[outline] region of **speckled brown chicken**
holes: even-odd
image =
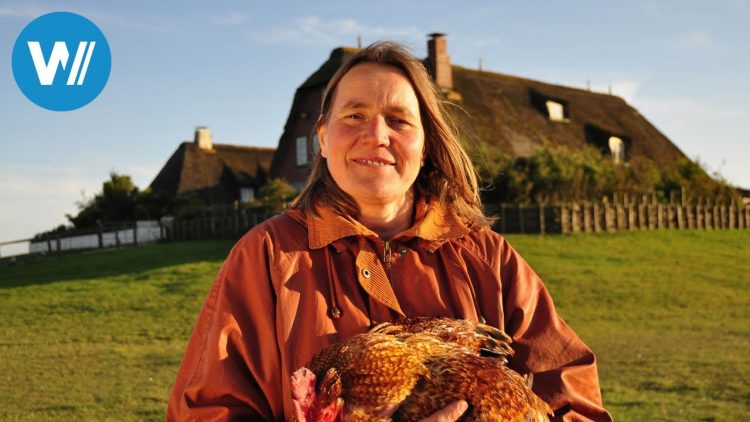
[[[293,398],[297,413],[292,419],[301,422],[326,421],[416,421],[428,416],[457,400],[465,400],[470,404],[461,421],[546,421],[552,413],[548,405],[531,391],[531,378],[524,377],[507,367],[507,357],[512,355],[511,339],[501,331],[487,325],[464,320],[441,318],[414,318],[379,325],[368,333],[355,336],[344,342],[333,345],[317,354],[306,367],[296,371],[292,378]]]

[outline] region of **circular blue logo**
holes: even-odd
[[[26,97],[40,107],[55,111],[69,111],[83,107],[95,99],[104,88],[108,80],[111,68],[111,53],[105,36],[94,23],[82,16],[68,12],[55,12],[40,16],[28,24],[19,35],[15,43],[12,54],[12,69],[17,84]]]

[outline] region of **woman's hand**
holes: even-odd
[[[463,400],[459,400],[438,411],[426,418],[421,420],[421,422],[454,422],[468,409],[468,403]],[[390,418],[398,409],[398,403],[385,408],[380,414],[376,415],[381,418]]]
[[[459,400],[447,406],[441,410],[422,420],[422,422],[454,422],[466,411],[468,407],[468,403],[463,400]]]

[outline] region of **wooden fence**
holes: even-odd
[[[217,215],[204,216],[187,219],[175,219],[170,223],[165,225],[164,240],[170,241],[208,240],[211,239],[238,239],[251,228],[271,216],[270,214],[258,214],[240,209],[239,211]]]
[[[540,233],[611,232],[621,230],[695,229],[750,229],[750,206],[712,203],[705,201],[690,204],[660,203],[645,200],[640,202],[611,202],[604,200],[599,202],[570,202],[551,204],[502,204],[495,213],[500,217],[494,228],[501,233]],[[112,223],[89,230],[78,230],[62,234],[58,233],[39,239],[27,239],[0,243],[0,248],[22,243],[30,244],[27,252],[56,253],[67,250],[115,247],[128,244],[137,246],[143,242],[224,239],[236,240],[257,224],[271,216],[270,214],[257,214],[242,209],[231,212],[209,214],[189,219],[164,219],[158,222],[154,221],[150,230],[135,223]]]
[[[570,202],[554,204],[501,204],[498,214],[500,218],[495,227],[500,233],[542,233],[609,232],[620,230],[691,229],[750,229],[750,207],[732,204],[700,203],[686,204],[645,202],[629,203],[613,203],[605,200],[600,202]]]

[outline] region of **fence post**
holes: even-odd
[[[718,204],[717,205],[715,201],[712,209],[713,215],[714,230],[715,229],[720,229],[721,227],[721,217]]]
[[[517,206],[519,221],[520,231],[522,234],[525,233],[524,220],[522,209],[522,205],[519,203]]]
[[[609,204],[605,197],[603,201],[604,219],[604,231],[609,231],[611,226],[609,208]]]
[[[97,220],[97,234],[98,248],[101,249],[104,247],[103,242],[103,225],[101,221],[102,220]]]
[[[627,214],[628,212],[628,230],[632,232],[635,228],[635,210],[634,205],[632,202],[628,204]]]
[[[138,246],[137,224],[137,221],[134,221],[133,224],[132,228],[133,232],[133,240],[134,246]]]
[[[674,228],[675,224],[674,220],[676,220],[676,210],[674,209],[674,205],[675,204],[671,203],[666,206],[667,224],[667,228],[672,229]]]
[[[662,204],[658,203],[656,204],[657,218],[657,227],[655,228],[659,229],[664,228],[664,215],[663,208]]]
[[[61,241],[59,233],[57,234],[56,235],[56,243],[57,253],[60,254],[62,253],[61,245]]]
[[[613,211],[613,226],[614,230],[619,230],[621,221],[619,213],[619,203],[618,198],[616,194],[614,194],[614,197],[612,203],[611,203]]]
[[[583,212],[583,230],[584,232],[588,232],[593,231],[592,228],[590,211],[590,204],[586,201],[587,202],[583,202],[582,206]]]
[[[544,203],[540,203],[538,204],[539,208],[539,219],[540,231],[541,235],[544,235],[546,230],[545,225],[545,207]]]

